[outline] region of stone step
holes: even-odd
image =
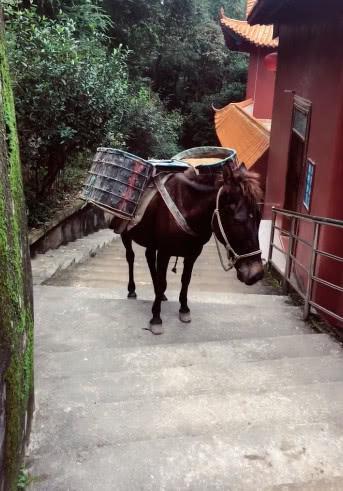
[[[230,292],[218,292],[214,295],[212,291],[192,292],[191,290],[189,296],[191,303],[233,305],[239,305],[243,308],[248,305],[253,305],[258,309],[266,309],[268,308],[277,309],[281,306],[286,307],[295,307],[292,301],[286,296],[274,294],[254,294],[248,295],[244,293]],[[69,286],[63,288],[63,293],[67,298],[72,297],[76,301],[83,298],[109,300],[127,300],[127,289],[122,287],[110,288],[101,288],[77,287]],[[35,286],[35,292],[38,299],[42,294],[47,301],[52,300],[60,299],[62,295],[60,287],[53,286],[45,287]],[[146,300],[151,301],[154,297],[153,291],[151,286],[144,286],[139,289],[138,300]],[[179,294],[179,290],[172,289],[168,289],[168,299],[172,301],[178,301]]]
[[[67,245],[61,245],[58,249],[50,250],[44,254],[38,254],[31,260],[33,281],[35,285],[41,284],[48,280],[54,275],[66,269],[74,270],[75,264],[83,262],[90,258],[90,255],[97,254],[102,248],[106,248],[106,244],[113,242],[114,238],[108,229],[104,229],[77,240]]]
[[[105,348],[101,350],[87,349],[80,351],[58,352],[46,352],[46,347],[42,345],[40,333],[37,337],[36,358],[36,370],[37,376],[48,374],[56,376],[66,376],[66,366],[71,375],[75,373],[85,376],[96,375],[100,372],[117,372],[129,370],[145,373],[156,370],[178,367],[201,367],[210,365],[215,368],[230,367],[244,363],[250,362],[287,359],[289,363],[302,357],[312,357],[314,363],[316,357],[336,356],[341,353],[341,346],[325,334],[309,334],[305,336],[296,335],[264,338],[241,339],[228,341],[224,340],[217,342],[175,344],[171,345],[159,345],[121,348]]]
[[[147,301],[118,300],[81,297],[66,297],[63,289],[57,289],[54,296],[47,297],[41,296],[36,303],[36,321],[43,329],[37,329],[36,334],[40,339],[39,346],[44,346],[46,351],[78,351],[84,349],[100,349],[110,347],[114,348],[127,346],[177,344],[192,342],[203,342],[291,335],[300,335],[312,333],[311,329],[292,311],[280,320],[279,313],[273,310],[253,309],[245,312],[238,306],[195,303],[192,312],[193,322],[186,325],[181,323],[178,318],[179,305],[175,302],[163,302],[163,314],[165,332],[164,336],[154,336],[146,330],[151,314],[151,302]],[[60,326],[68,326],[67,332]],[[58,310],[58,305],[63,305],[63,309]],[[50,330],[44,329],[48,324]]]
[[[71,269],[70,273],[76,274],[80,276],[94,274],[95,276],[103,274],[108,275],[117,273],[121,276],[128,277],[128,266],[122,263],[114,264],[112,263],[104,264],[94,261],[91,268],[87,265],[83,264]],[[218,273],[214,267],[208,264],[205,271],[203,268],[200,272],[195,267],[192,276],[192,280],[203,277],[206,272],[206,278],[202,278],[207,280],[208,277],[213,279],[218,277]],[[135,275],[135,278],[144,275],[150,277],[150,273],[146,264],[138,264],[134,271]],[[174,280],[181,281],[182,269],[183,268],[179,267],[176,274],[169,270],[167,276],[169,280]],[[228,273],[224,278],[228,278],[236,281],[236,273],[234,271]]]
[[[322,479],[314,480],[314,476],[309,482],[292,483],[276,485],[266,488],[265,491],[343,491],[343,476],[339,477],[334,477],[326,479]],[[324,470],[320,468],[320,473],[324,475]]]
[[[109,287],[115,287],[119,285],[127,285],[128,279],[128,267],[125,255],[125,250],[120,240],[116,240],[110,245],[88,260],[86,265],[77,265],[60,274],[59,273],[45,283],[49,285],[70,286]],[[210,241],[205,247],[203,252],[196,262],[192,276],[191,291],[233,292],[250,293],[273,293],[271,288],[265,281],[249,287],[239,282],[235,270],[225,273],[221,267],[214,242]],[[151,285],[151,279],[144,253],[145,249],[135,245],[136,258],[135,263],[135,278],[138,290],[142,286]],[[169,287],[178,288],[180,284],[182,271],[182,258],[179,259],[177,276],[171,272],[175,258],[171,258],[168,274]]]
[[[113,275],[113,277],[108,278],[100,277],[94,278],[93,276],[85,277],[74,275],[68,272],[66,275],[57,276],[52,278],[43,284],[50,285],[80,287],[100,288],[104,287],[111,288],[115,288],[121,286],[123,291],[127,293],[127,284],[128,280],[126,277],[121,279],[117,276]],[[262,294],[275,293],[272,288],[261,284],[254,285],[250,287],[243,284],[235,280],[234,283],[230,282],[220,283],[216,281],[211,281],[192,282],[190,289],[190,295],[193,292],[212,290],[212,294],[227,292],[228,293]],[[147,276],[135,281],[138,295],[143,287],[150,286],[152,289],[151,281]],[[180,281],[169,282],[169,287],[176,288],[180,286]],[[167,292],[169,291],[168,287]]]
[[[112,284],[115,288],[116,284],[128,285],[128,276],[127,272],[121,273],[117,270],[112,270],[108,269],[101,271],[91,270],[80,272],[79,266],[63,274],[63,278],[52,278],[47,284],[53,285],[56,284],[61,285],[68,282],[83,282],[86,287],[89,282],[97,283],[101,286],[105,287]],[[204,291],[213,291],[214,288],[219,291],[225,292],[229,287],[232,292],[234,287],[239,293],[241,289],[245,292],[256,293],[265,289],[270,290],[271,287],[261,284],[254,285],[250,287],[238,281],[235,277],[225,278],[225,282],[218,282],[218,278],[214,275],[210,274],[206,275],[201,274],[200,276],[194,275],[189,288],[190,293],[196,288],[200,286]],[[152,281],[147,272],[142,271],[135,274],[135,280],[136,285],[152,285]],[[177,288],[181,288],[181,276],[176,276],[171,273],[167,278],[168,286],[173,285]],[[100,284],[102,280],[103,285]]]
[[[214,365],[210,361],[201,365],[172,367],[159,367],[154,370],[144,371],[140,368],[113,372],[109,371],[107,366],[103,363],[103,370],[83,373],[77,370],[61,376],[47,369],[38,373],[39,394],[40,402],[45,401],[50,390],[59,395],[59,402],[63,401],[64,405],[86,405],[108,403],[131,400],[142,399],[142,405],[147,400],[159,397],[186,397],[202,394],[233,394],[237,392],[258,393],[279,390],[285,387],[328,382],[343,382],[343,356],[334,356],[261,361],[257,362]],[[92,366],[92,354],[87,363]]]
[[[284,424],[232,425],[229,434],[216,427],[214,433],[198,437],[191,431],[183,436],[152,440],[150,439],[114,444],[107,435],[101,435],[96,427],[86,428],[90,436],[89,443],[82,434],[73,433],[79,444],[69,447],[59,446],[55,434],[51,434],[51,444],[43,443],[35,460],[35,472],[34,491],[82,490],[121,491],[172,491],[188,489],[192,491],[295,491],[342,491],[343,471],[341,456],[343,441],[342,427],[330,422],[311,422],[305,425],[293,423]],[[71,435],[70,420],[62,430],[69,443]],[[157,417],[151,413],[149,422]]]
[[[88,272],[80,273],[77,266],[61,273],[58,273],[44,283],[48,285],[83,287],[81,286],[115,288],[120,284],[126,291],[128,280],[128,274],[125,269],[125,272],[106,270],[102,272],[94,272],[91,268]],[[228,276],[220,279],[215,275],[202,273],[199,277],[195,276],[192,279],[189,291],[191,293],[198,290],[217,292],[225,292],[254,294],[258,293],[262,294],[275,293],[270,286],[263,283],[259,283],[252,286],[245,285],[237,280],[235,276]],[[138,292],[142,286],[150,286],[152,289],[152,282],[148,272],[135,274],[135,281]],[[167,279],[168,283],[167,292],[171,287],[174,289],[180,288],[181,284],[180,275],[176,276],[170,273]]]
[[[117,254],[115,255],[109,252],[102,251],[92,258],[91,263],[92,268],[110,268],[114,269],[119,268],[124,270],[128,270],[128,265],[125,256]],[[223,272],[218,258],[214,257],[200,256],[197,260],[194,266],[194,272],[198,274],[200,268],[202,270],[204,269],[211,270],[211,267],[215,267],[217,271],[224,274]],[[148,266],[145,257],[135,257],[135,268],[145,270],[148,272]],[[177,274],[182,273],[183,262],[183,258],[179,258],[177,265]],[[168,272],[174,266],[175,258],[171,258]]]
[[[239,427],[241,432],[250,427],[263,424],[267,428],[272,424],[278,423],[281,429],[285,424],[308,425],[332,420],[337,423],[337,430],[342,431],[343,382],[333,382],[289,387],[258,393],[249,391],[217,394],[207,393],[196,395],[184,395],[169,397],[156,397],[98,404],[94,394],[90,394],[86,405],[84,400],[79,402],[65,401],[63,395],[54,391],[54,397],[44,400],[38,391],[38,410],[49,416],[47,420],[41,418],[41,423],[44,424],[45,444],[53,448],[53,438],[58,438],[60,451],[65,452],[82,447],[96,445],[99,440],[109,445],[122,444],[144,440],[150,440],[152,445],[159,439],[187,436],[200,436],[218,433],[232,436]],[[342,443],[336,435],[334,446],[343,450]],[[44,441],[40,446],[44,453]],[[325,455],[325,446],[323,446],[323,458]]]
[[[209,322],[213,322],[254,321],[261,319],[264,321],[276,320],[275,306],[279,313],[283,315],[283,320],[293,320],[300,323],[305,326],[302,320],[302,310],[298,307],[277,299],[281,297],[274,296],[269,302],[269,295],[263,299],[256,295],[232,296],[230,294],[213,297],[213,293],[206,295],[190,295],[189,304],[194,320],[199,318],[199,313],[206,313],[206,317]],[[111,291],[107,291],[107,294],[97,296],[90,293],[88,299],[85,295],[87,289],[82,291],[82,295],[73,295],[71,302],[71,308],[75,309],[79,308],[78,303],[84,303],[87,310],[92,306],[94,311],[96,307],[95,302],[105,305],[113,310],[113,306],[122,301],[125,308],[130,309],[130,313],[135,311],[139,312],[146,311],[150,312],[154,295],[150,288],[142,290],[143,298],[138,298],[137,300],[127,299],[126,292],[119,289]],[[168,291],[168,302],[162,302],[162,314],[174,316],[178,314],[180,306],[178,299],[179,291]]]

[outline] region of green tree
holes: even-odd
[[[143,156],[156,157],[170,157],[181,143],[185,147],[216,143],[212,104],[218,107],[243,98],[246,76],[246,55],[231,52],[226,48],[218,19],[221,2],[213,0],[6,0],[11,64],[13,73],[26,188],[29,204],[37,202],[37,196],[44,200],[60,171],[67,165],[80,160],[79,154],[103,144],[124,148]],[[226,14],[234,16],[243,15],[245,1],[236,0],[227,5]]]
[[[199,138],[193,139],[192,134],[203,134],[212,135],[201,144],[216,142],[213,125],[213,112],[210,105],[219,100],[224,104],[243,98],[246,79],[246,55],[230,52],[225,45],[223,35],[219,25],[219,10],[223,3],[216,0],[169,0],[149,2],[145,0],[134,1],[112,0],[105,0],[104,5],[114,21],[113,35],[117,42],[123,42],[130,49],[129,64],[130,73],[136,80],[141,79],[148,82],[170,110],[179,110],[184,116],[184,128],[182,141],[185,146],[199,145]],[[244,14],[245,2],[240,0],[230,2],[226,9],[226,14],[241,18]],[[206,125],[206,130],[196,127]]]
[[[17,113],[25,180],[29,197],[30,191],[34,191],[33,199],[48,193],[59,172],[74,154],[86,148],[93,148],[104,140],[106,128],[111,120],[112,129],[121,120],[127,96],[128,85],[125,61],[125,52],[119,48],[109,52],[103,44],[104,33],[89,21],[84,29],[92,31],[92,35],[79,35],[79,24],[74,18],[61,14],[57,20],[52,20],[38,14],[35,9],[27,10],[11,11],[8,23],[10,33],[8,40],[17,106]]]
[[[143,87],[133,92],[130,98],[127,111],[124,113],[124,117],[122,123],[126,133],[124,137],[126,148],[131,152],[136,153],[144,158],[169,158],[180,150],[178,143],[180,137],[182,122],[182,118],[179,112],[173,111],[168,112],[156,94],[149,89]]]

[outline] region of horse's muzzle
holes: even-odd
[[[239,280],[247,285],[252,285],[259,281],[263,278],[264,274],[264,270],[263,266],[262,261],[252,261],[254,262],[241,263],[237,268],[237,277]]]

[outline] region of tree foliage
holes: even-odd
[[[126,148],[131,152],[136,153],[145,158],[156,157],[168,159],[180,150],[177,143],[180,135],[180,130],[183,120],[181,114],[177,111],[167,111],[165,107],[157,95],[149,89],[142,87],[131,96],[128,106],[128,110],[124,113],[123,125],[126,129]]]
[[[246,73],[246,61],[244,55],[231,52],[226,48],[218,20],[219,0],[4,0],[7,17],[9,52],[14,81],[21,148],[27,195],[31,203],[48,195],[56,178],[64,167],[80,160],[77,156],[87,150],[94,151],[96,146],[105,144],[123,148],[144,157],[168,158],[182,146],[215,144],[212,103],[218,107],[243,98]],[[232,0],[226,9],[227,15],[242,16],[244,0]]]
[[[83,149],[93,147],[104,139],[104,130],[109,124],[118,125],[124,109],[128,86],[125,59],[127,54],[121,49],[113,49],[110,53],[103,45],[103,31],[94,29],[90,23],[87,28],[93,31],[93,36],[78,35],[78,21],[62,13],[57,20],[47,18],[40,15],[33,9],[29,10],[11,12],[8,42],[10,50],[16,97],[18,125],[24,169],[27,183],[34,177],[35,194],[48,193],[59,171],[65,166],[67,159]]]
[[[246,80],[246,55],[231,52],[226,48],[218,19],[219,10],[223,3],[217,0],[104,0],[103,4],[113,21],[112,36],[116,43],[122,43],[130,48],[129,69],[132,78],[148,80],[154,91],[158,93],[165,105],[171,110],[178,109],[184,116],[182,144],[188,147],[200,142],[199,137],[193,138],[189,128],[189,121],[199,134],[208,135],[202,144],[216,143],[211,105],[219,99],[222,104],[243,98]],[[245,5],[245,0],[236,0],[229,3],[225,9],[227,14],[239,18],[243,16]],[[194,110],[195,104],[207,117],[197,119],[199,112]]]

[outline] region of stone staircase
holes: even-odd
[[[192,323],[186,326],[179,322],[177,299],[181,268],[177,275],[169,274],[168,302],[163,304],[164,335],[155,337],[145,329],[150,317],[152,293],[143,251],[138,248],[136,281],[139,301],[125,299],[127,278],[124,251],[118,240],[85,262],[57,274],[43,286],[36,286],[36,370],[37,408],[29,459],[33,481],[30,489],[58,491],[215,490],[249,491],[268,490],[343,490],[343,360],[341,346],[327,335],[315,332],[301,320],[301,312],[284,297],[273,294],[272,286],[262,283],[253,287],[244,287],[230,274],[221,272],[213,243],[207,246],[196,267],[190,291]]]

